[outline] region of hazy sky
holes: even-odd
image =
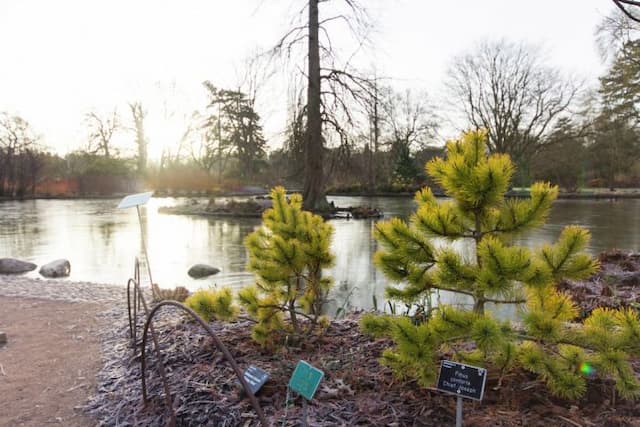
[[[128,102],[140,99],[149,111],[148,132],[151,142],[151,156],[157,156],[163,145],[174,143],[182,130],[185,113],[204,107],[207,98],[200,82],[208,79],[219,86],[235,87],[245,58],[257,49],[270,47],[286,29],[295,13],[304,3],[300,0],[184,0],[180,1],[142,0],[0,0],[0,110],[22,115],[41,134],[46,145],[63,154],[83,145],[86,138],[85,114],[92,110],[104,112],[117,108],[123,119],[129,120]],[[613,7],[611,0],[467,0],[445,1],[419,0],[363,0],[376,24],[373,40],[374,48],[367,51],[380,73],[395,78],[398,86],[425,89],[438,100],[448,64],[453,57],[485,38],[504,38],[542,44],[547,50],[549,63],[594,83],[604,69],[596,51],[594,39],[595,26]],[[278,147],[277,133],[283,126],[284,98],[266,90],[260,103],[267,133]],[[333,43],[340,44],[339,36]]]

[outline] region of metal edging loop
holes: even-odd
[[[243,374],[235,360],[226,347],[215,334],[211,328],[195,311],[183,304],[176,301],[167,300],[161,302],[154,306],[148,314],[144,327],[142,340],[141,363],[141,374],[143,401],[147,403],[146,374],[146,344],[149,330],[155,315],[161,307],[168,306],[172,306],[181,309],[187,313],[203,327],[213,340],[216,347],[225,357],[231,366],[257,414],[260,421],[263,426],[267,426],[266,418],[258,401],[245,380]],[[165,392],[168,393],[169,386],[161,356],[159,346],[156,345],[156,351]],[[165,397],[167,404],[171,404],[170,410],[175,424],[175,413],[169,396],[168,401]]]
[[[138,258],[136,256],[134,270],[134,278],[129,280],[127,284],[127,294],[130,334],[132,339],[132,346],[136,352],[137,342],[137,327],[138,309],[142,308],[145,314],[149,314],[149,310],[140,287],[140,271]],[[169,420],[167,424],[170,426],[176,426],[176,417],[167,381],[162,383],[165,391],[165,403],[169,412]],[[149,326],[154,346],[159,359],[161,355],[157,338],[153,326]],[[131,315],[131,305],[130,288],[133,283],[134,288],[133,319]],[[164,364],[160,363],[159,370],[162,377],[166,377]],[[146,403],[146,395],[144,400]]]

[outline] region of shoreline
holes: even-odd
[[[0,275],[0,296],[18,298],[32,298],[57,301],[84,303],[114,303],[126,301],[126,287],[113,284],[105,284],[86,281],[75,281],[55,279],[45,279],[35,278],[19,275]]]
[[[584,191],[572,192],[559,192],[557,199],[584,200],[640,199],[640,188],[619,188],[613,191],[600,188],[585,188]],[[20,197],[14,197],[0,196],[0,202],[39,200],[94,200],[119,199],[134,193],[118,193],[106,195],[31,195]],[[219,193],[189,192],[171,192],[149,190],[154,192],[153,198],[189,198],[198,199],[202,198],[249,197],[263,196],[268,194],[268,190],[262,193],[231,192]],[[376,192],[358,191],[329,191],[326,196],[333,197],[377,197],[412,198],[415,192],[390,192],[380,191]],[[528,191],[512,191],[506,193],[506,197],[523,198],[529,197]],[[437,190],[434,195],[439,198],[447,196]],[[291,193],[296,191],[287,191]]]
[[[590,189],[583,192],[559,192],[557,199],[603,200],[616,199],[640,199],[640,188],[633,188],[631,189],[620,189],[617,191],[596,191],[599,189]],[[378,192],[374,193],[362,192],[331,192],[326,194],[329,196],[358,197],[385,197],[408,198],[413,198],[415,193],[409,192]],[[529,198],[529,192],[525,191],[508,191],[505,197],[520,198]],[[434,196],[438,198],[448,197],[440,192],[434,192]]]

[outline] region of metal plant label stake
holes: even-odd
[[[487,371],[486,369],[446,360],[442,360],[437,385],[437,390],[447,393],[452,394],[457,396],[456,412],[456,427],[462,427],[462,399],[465,398],[480,401],[482,400],[486,381]]]
[[[270,376],[267,372],[251,364],[243,373],[244,378],[249,387],[251,391],[254,395],[258,392],[265,383],[269,380]]]
[[[303,397],[303,418],[302,423],[305,427],[308,425],[307,420],[307,400],[311,401],[321,381],[324,376],[324,372],[314,367],[308,363],[302,360],[300,360],[297,365],[288,384],[289,388],[299,394]]]
[[[145,204],[149,201],[153,194],[153,192],[144,192],[146,193],[141,193],[129,195],[123,198],[117,207],[119,209],[123,209],[132,207],[136,207],[141,235],[141,240],[149,277],[151,287],[153,287],[153,282],[145,238],[142,223],[142,219],[140,211],[140,206]]]

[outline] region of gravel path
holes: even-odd
[[[31,298],[36,298],[59,301],[101,303],[126,301],[126,288],[123,286],[119,286],[111,284],[100,284],[89,282],[78,282],[66,280],[54,279],[35,279],[22,276],[8,275],[0,275],[0,296]]]
[[[114,349],[123,347],[128,351],[126,286],[54,279],[38,279],[14,275],[0,275],[0,330],[7,332],[8,344],[0,345],[0,411],[0,425],[32,426],[39,427],[43,425],[94,426],[102,422],[87,417],[86,406],[104,380],[105,364],[112,363]],[[149,291],[145,289],[147,301],[151,301]],[[102,420],[103,425],[113,425],[108,421]]]
[[[63,280],[37,279],[13,275],[0,275],[0,329],[7,333],[8,343],[0,347],[0,402],[0,425],[32,426],[37,427],[44,425],[92,426],[97,423],[86,415],[84,409],[88,397],[96,392],[97,374],[104,365],[108,339],[114,334],[112,325],[122,325],[127,323],[126,304],[126,288],[122,286]]]

